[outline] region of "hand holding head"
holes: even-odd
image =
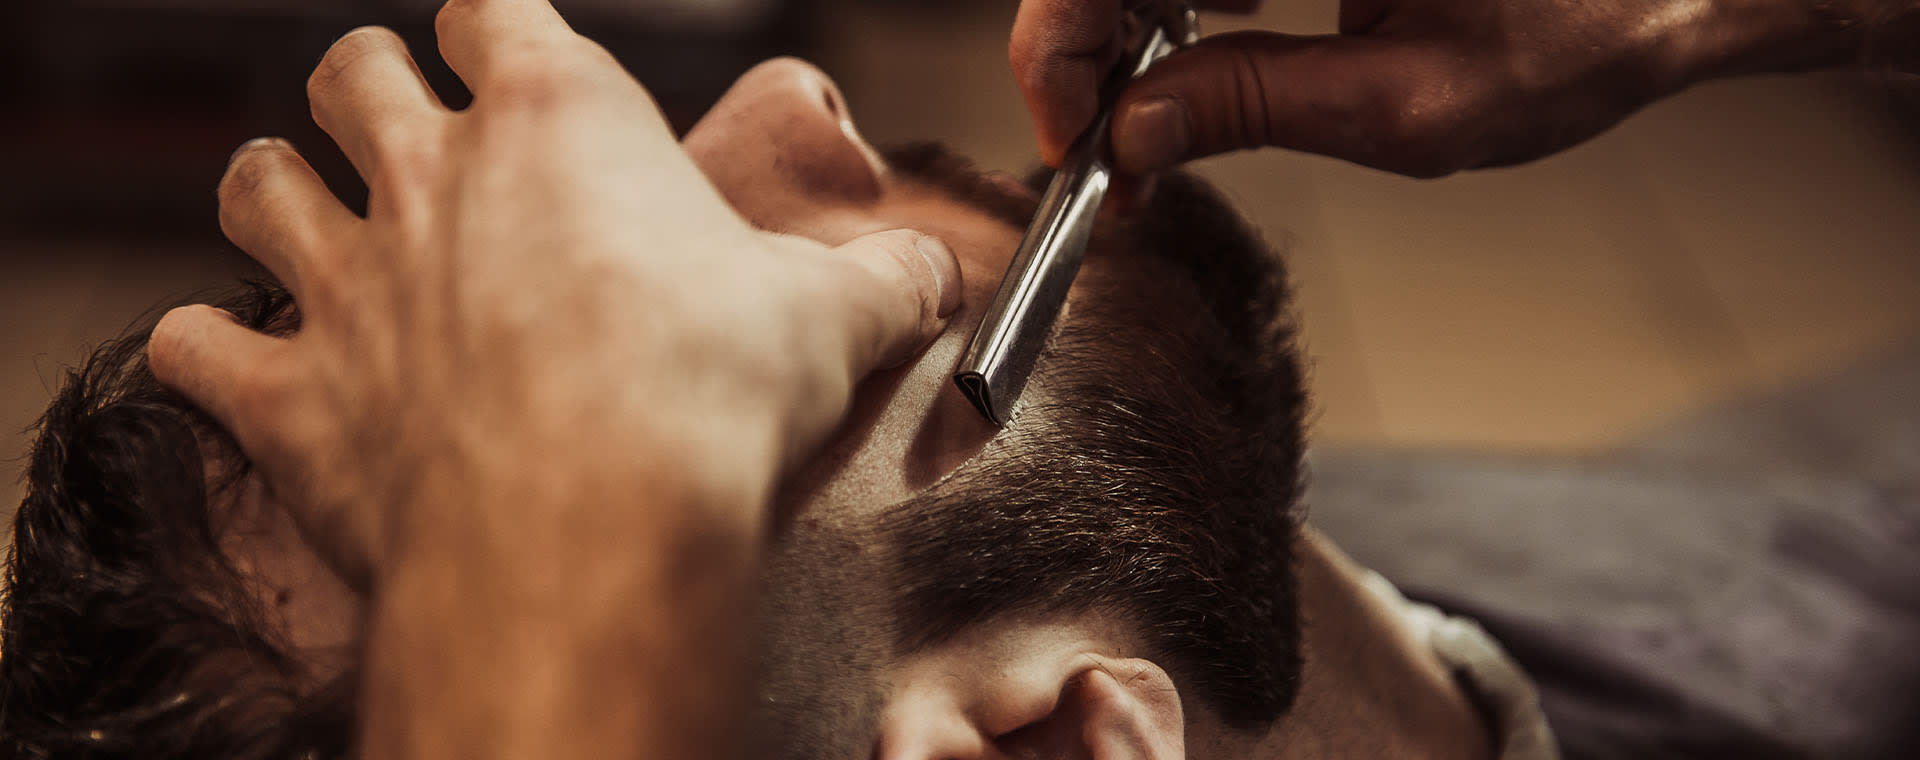
[[[437,18],[441,52],[476,95],[471,109],[452,113],[428,90],[399,37],[383,29],[359,29],[336,42],[308,82],[315,120],[338,142],[372,190],[367,219],[347,211],[286,142],[256,140],[236,153],[221,184],[221,221],[226,234],[288,285],[302,313],[300,330],[285,339],[256,334],[206,306],[173,311],[156,329],[150,351],[155,374],[219,418],[329,556],[363,581],[380,575],[414,535],[406,526],[455,519],[484,524],[446,509],[479,509],[445,488],[571,488],[594,479],[646,476],[753,510],[763,505],[781,468],[823,440],[844,414],[853,384],[872,370],[901,360],[936,335],[957,304],[959,276],[950,252],[938,240],[906,230],[876,232],[835,247],[754,230],[732,210],[676,143],[647,94],[599,47],[573,33],[548,4],[530,0],[455,0]],[[760,514],[725,516],[752,526]]]

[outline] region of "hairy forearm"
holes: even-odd
[[[654,478],[591,488],[575,483],[501,504],[499,493],[473,495],[490,502],[462,511],[484,517],[443,526],[404,554],[379,594],[369,637],[361,715],[363,756],[375,760],[514,758],[727,757],[729,733],[744,705],[745,624],[756,574],[757,521],[724,517],[755,512],[717,503],[685,484]],[[485,515],[506,515],[507,524],[488,525]]]

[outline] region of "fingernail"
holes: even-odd
[[[1125,110],[1112,138],[1116,163],[1121,170],[1130,173],[1145,173],[1171,167],[1185,158],[1190,146],[1190,117],[1182,101],[1172,96],[1159,96],[1138,103]]]
[[[924,258],[933,274],[939,294],[937,313],[939,317],[947,317],[957,310],[961,300],[961,289],[952,271],[956,263],[952,254],[944,242],[933,236],[923,235],[916,240],[916,250]]]
[[[284,139],[273,137],[258,137],[244,142],[231,153],[228,160],[229,164],[241,154],[250,150],[271,146],[280,146],[285,147],[289,145]]]

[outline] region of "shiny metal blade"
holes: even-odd
[[[981,414],[996,425],[1006,425],[1061,311],[1093,232],[1095,218],[1109,187],[1112,171],[1104,153],[1111,116],[1110,101],[1070,148],[1061,170],[1055,174],[1041,202],[1040,210],[1025,235],[954,376],[955,384]],[[1171,22],[1155,26],[1136,59],[1122,64],[1121,72],[1130,80],[1173,49],[1166,28],[1174,25],[1182,39],[1193,39],[1190,11],[1182,18],[1184,29]]]

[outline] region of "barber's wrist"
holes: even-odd
[[[700,524],[756,536],[780,470],[773,435],[763,430],[726,435],[716,430],[726,426],[716,421],[706,428],[690,423],[682,433],[655,427],[649,435],[618,439],[592,437],[540,446],[516,446],[496,458],[461,461],[424,483],[417,518],[404,526],[404,536],[415,546],[424,542],[483,542],[497,539],[502,532],[509,543],[519,547],[537,539],[563,543],[577,540],[577,532],[679,530]],[[472,524],[468,533],[447,532],[447,521],[468,521],[485,514],[492,525]]]
[[[515,503],[523,530],[499,531],[467,525],[448,525],[435,540],[418,540],[379,589],[369,637],[364,743],[370,757],[522,757],[530,747],[549,757],[589,757],[627,746],[674,747],[670,756],[692,756],[729,742],[725,720],[745,679],[747,618],[758,568],[757,534],[722,517],[729,510],[677,503],[654,488],[630,493],[624,488],[608,493],[572,492],[589,503],[554,503],[536,498]],[[508,513],[483,506],[477,520],[502,520]]]

